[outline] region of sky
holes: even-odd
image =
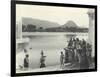
[[[33,5],[29,5],[17,4],[16,7],[16,20],[18,20],[20,18],[24,17],[28,17],[36,19],[46,20],[49,21],[56,22],[61,25],[65,24],[66,23],[70,20],[74,21],[78,26],[83,27],[89,27],[89,20],[88,15],[87,13],[89,9],[85,8],[79,8],[67,7],[63,7],[51,6],[47,6]]]

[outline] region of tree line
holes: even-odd
[[[25,32],[88,32],[88,28],[84,28],[76,27],[62,27],[64,26],[60,27],[56,27],[48,28],[38,27],[35,25],[29,24],[27,25],[22,25],[22,31]]]

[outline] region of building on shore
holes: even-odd
[[[20,17],[16,19],[16,54],[19,50],[17,49],[19,49],[19,45],[24,45],[22,46],[26,47],[29,41],[29,38],[23,38],[22,35],[22,18]]]

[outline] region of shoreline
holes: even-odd
[[[87,35],[88,37],[88,33],[84,33],[76,32],[24,32],[23,31],[22,36],[26,36],[39,35],[63,35],[61,34],[66,35],[74,35],[72,36],[79,34],[77,35],[82,35],[86,36]]]
[[[67,63],[63,65],[65,66],[61,68],[60,65],[49,66],[44,68],[31,69],[25,70],[26,69],[22,70],[17,70],[16,73],[28,73],[32,72],[33,73],[40,72],[44,72],[57,71],[63,71],[76,70],[80,70],[80,68],[79,63],[73,63],[75,64]],[[94,69],[95,68],[94,65],[92,66],[90,66],[89,69]]]

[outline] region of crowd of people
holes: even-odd
[[[92,47],[92,46],[83,39],[81,40],[78,39],[80,38],[71,38],[68,43],[68,45],[65,49],[64,47],[65,52],[64,54],[62,50],[60,54],[60,60],[59,58],[60,64],[61,69],[63,67],[64,67],[65,62],[66,63],[70,63],[74,64],[75,63],[79,63],[80,69],[88,69],[91,63],[92,59],[91,55]],[[44,53],[42,49],[41,51],[40,55],[41,53],[40,62],[40,68],[42,68],[46,67],[45,61],[46,59],[46,55],[45,57]],[[25,54],[24,63],[24,68],[29,68],[29,54],[27,54],[27,50],[25,48],[24,50]]]
[[[65,52],[65,63],[69,62],[72,63],[77,63],[75,62],[79,63],[80,67],[80,69],[88,69],[91,63],[92,58],[91,55],[92,50],[92,46],[83,39],[81,40],[78,39],[80,38],[71,38],[68,44],[67,48],[64,48]]]

